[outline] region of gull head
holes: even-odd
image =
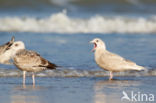
[[[13,54],[16,54],[19,50],[24,49],[25,49],[25,46],[23,42],[21,41],[18,41],[14,42],[10,48],[11,49]]]
[[[106,47],[105,44],[100,38],[96,38],[91,41],[89,42],[95,45],[94,46],[94,47],[92,51],[96,51],[98,49],[104,49],[105,51]]]

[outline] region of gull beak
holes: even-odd
[[[92,44],[95,42],[93,41],[88,42]]]
[[[93,44],[94,44],[94,48],[90,51],[94,52],[95,50],[95,44],[94,40],[93,40],[88,43]]]

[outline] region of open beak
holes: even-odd
[[[91,44],[94,44],[94,48],[90,51],[94,52],[97,46],[97,45],[94,41],[90,41]]]
[[[90,41],[89,43],[94,44],[94,41]]]

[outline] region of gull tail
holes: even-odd
[[[133,70],[141,71],[144,70],[142,71],[148,70],[146,68],[142,66],[141,66],[138,65],[134,66],[130,69]]]

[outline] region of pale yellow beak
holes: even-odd
[[[93,40],[88,43],[94,44],[93,43],[95,42]]]

